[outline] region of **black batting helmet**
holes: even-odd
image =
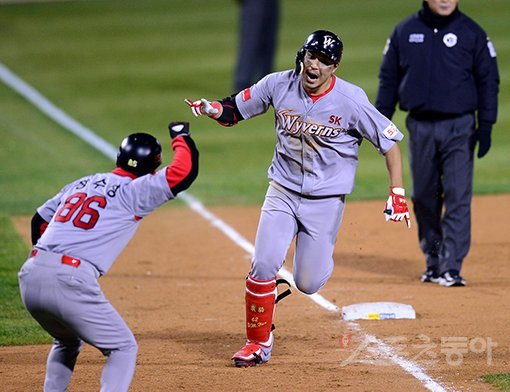
[[[125,137],[119,148],[116,164],[123,169],[138,176],[142,176],[146,174],[154,172],[161,163],[162,162],[161,157],[162,149],[158,140],[150,134],[142,133],[135,133]]]
[[[321,53],[331,60],[333,64],[338,65],[341,59],[343,50],[343,44],[340,38],[334,33],[324,30],[319,30],[310,34],[305,41],[303,45],[296,55],[296,74],[302,73],[302,64],[306,51]]]

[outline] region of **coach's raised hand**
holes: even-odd
[[[190,132],[189,127],[189,123],[187,122],[171,122],[168,126],[170,135],[172,139],[173,139],[179,136],[189,136]]]
[[[223,109],[221,104],[216,101],[210,102],[203,98],[196,101],[192,101],[188,99],[185,99],[185,102],[189,105],[191,109],[193,114],[197,117],[203,115],[216,119],[220,117],[222,113]]]

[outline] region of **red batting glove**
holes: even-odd
[[[396,222],[400,221],[405,220],[407,227],[410,228],[411,226],[410,216],[407,204],[405,198],[405,189],[398,187],[390,187],[390,194],[386,203],[384,212],[386,221],[390,220]]]
[[[185,99],[185,102],[189,105],[191,109],[193,114],[197,117],[202,115],[206,115],[215,119],[219,117],[222,111],[222,107],[220,103],[215,101],[216,102],[210,102],[203,98],[196,101],[192,101],[188,99]]]

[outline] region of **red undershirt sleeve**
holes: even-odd
[[[166,176],[169,186],[175,196],[189,187],[198,175],[198,162],[199,154],[194,142],[189,136],[179,136],[172,140],[172,148],[174,152],[174,157],[171,164],[166,167]]]

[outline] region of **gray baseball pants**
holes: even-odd
[[[256,237],[254,254],[251,274],[255,279],[266,280],[274,278],[283,265],[288,250],[294,237],[296,238],[295,252],[293,266],[293,274],[297,288],[304,293],[311,294],[317,292],[326,282],[332,273],[334,262],[332,257],[337,236],[341,223],[345,204],[343,196],[318,199],[310,199],[303,197],[276,184],[272,183],[269,187],[263,205]]]
[[[82,260],[78,267],[62,264],[62,255],[38,250],[37,255],[27,258],[18,275],[22,300],[28,311],[45,330],[55,338],[47,360],[44,392],[66,391],[79,353],[84,341],[99,349],[107,358],[101,377],[101,392],[121,392],[128,391],[135,370],[137,350],[137,344],[132,333],[122,318],[105,297],[101,290],[97,280],[99,273],[90,263]]]

